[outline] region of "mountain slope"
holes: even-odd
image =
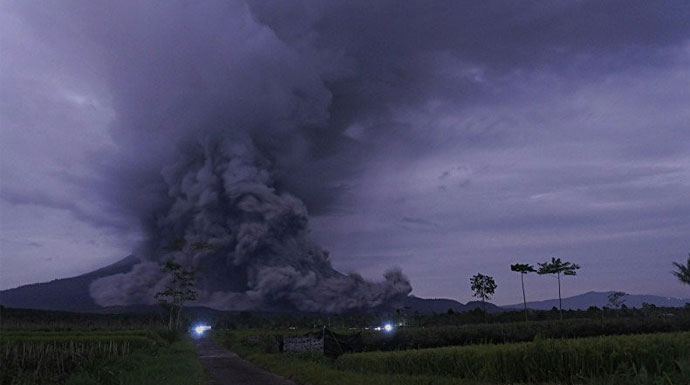
[[[74,277],[54,280],[49,282],[26,285],[11,289],[0,291],[0,303],[6,307],[51,310],[86,311],[102,308],[94,302],[89,293],[89,286],[93,280],[106,276],[128,272],[140,261],[135,255],[131,255],[113,264],[86,274]]]
[[[89,293],[89,287],[92,281],[102,277],[130,271],[139,260],[135,255],[131,255],[111,265],[89,273],[74,277],[54,280],[49,282],[26,285],[12,289],[0,291],[0,304],[7,307],[48,310],[103,312],[111,313],[130,312],[150,312],[156,306],[134,305],[118,307],[103,308],[95,303]],[[407,308],[410,313],[418,312],[423,314],[444,313],[451,309],[456,312],[470,311],[483,305],[479,302],[472,302],[465,304],[449,299],[427,299],[410,296],[403,300],[402,306]],[[487,311],[492,312],[502,311],[499,307],[487,302]],[[396,309],[387,309],[391,312]]]
[[[482,308],[482,303],[478,301],[474,301],[463,304],[457,301],[450,299],[439,298],[429,299],[421,298],[411,295],[403,301],[403,306],[408,308],[407,311],[411,314],[415,312],[418,312],[422,314],[445,313],[451,308],[454,312],[462,312],[471,311],[477,308]],[[486,302],[486,309],[489,313],[493,313],[503,311],[501,308],[491,303]]]
[[[94,302],[89,293],[89,286],[93,280],[106,276],[130,271],[139,261],[133,254],[115,263],[89,273],[74,277],[27,285],[8,290],[0,291],[0,304],[7,307],[52,310],[81,311],[103,311],[126,312],[134,310],[139,313],[152,307],[140,306],[126,306],[119,310],[102,308]],[[411,314],[417,312],[423,314],[444,313],[451,309],[455,312],[467,312],[482,307],[481,302],[475,301],[464,304],[454,300],[441,298],[427,299],[409,295],[401,305]],[[608,295],[613,292],[588,292],[583,294],[563,299],[563,309],[586,309],[591,306],[604,307],[608,302]],[[643,302],[662,307],[681,307],[690,302],[690,299],[669,298],[651,295],[630,295],[624,298],[627,307],[641,307]],[[528,302],[528,307],[537,310],[549,310],[554,307],[558,307],[558,298],[542,301]],[[522,303],[499,307],[487,302],[486,307],[490,313],[513,309],[522,309]]]
[[[608,295],[614,292],[611,291],[607,292],[597,292],[592,291],[563,299],[563,309],[576,310],[585,310],[591,306],[595,306],[601,308],[608,305]],[[683,299],[657,296],[653,295],[645,295],[629,294],[623,298],[627,307],[631,307],[641,308],[643,303],[652,304],[661,307],[681,307],[690,302],[690,299]],[[559,306],[558,299],[550,299],[550,300],[527,302],[528,308],[536,310],[548,310]],[[522,303],[510,305],[502,306],[505,309],[518,309],[523,307]]]

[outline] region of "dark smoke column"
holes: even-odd
[[[183,157],[162,172],[168,197],[167,202],[147,219],[148,242],[141,252],[146,260],[131,272],[96,280],[91,287],[91,295],[102,306],[152,302],[153,293],[165,283],[159,272],[159,264],[171,257],[198,270],[201,275],[199,304],[226,310],[263,309],[286,309],[316,312],[337,312],[374,307],[399,299],[410,293],[412,285],[399,270],[388,271],[383,282],[369,282],[357,275],[343,275],[332,268],[326,252],[309,239],[307,210],[300,200],[286,192],[277,191],[274,187],[270,170],[271,165],[255,148],[249,139],[215,135],[186,146]],[[164,247],[181,238],[189,242],[211,242],[216,248],[191,256],[166,252]]]
[[[306,311],[339,311],[377,306],[410,293],[410,282],[398,271],[387,273],[382,282],[369,282],[356,275],[343,275],[332,268],[326,252],[310,240],[306,206],[284,186],[314,185],[299,192],[307,200],[311,191],[328,191],[330,184],[322,178],[303,178],[314,162],[335,156],[336,143],[351,143],[342,133],[346,125],[334,118],[343,115],[334,103],[331,85],[355,75],[352,59],[345,57],[339,49],[319,48],[310,40],[290,41],[277,35],[277,29],[261,20],[249,3],[241,0],[199,1],[172,0],[161,2],[121,1],[95,4],[86,0],[71,0],[66,10],[45,11],[65,30],[76,31],[86,39],[92,64],[107,93],[108,107],[112,109],[111,135],[114,146],[93,162],[96,176],[88,185],[98,196],[98,201],[144,240],[134,253],[143,261],[129,273],[106,277],[93,282],[90,295],[101,305],[148,304],[165,283],[159,265],[171,257],[199,271],[199,304],[224,309],[292,309]],[[179,239],[215,244],[215,249],[194,255],[172,254],[164,248]],[[72,47],[72,37],[59,41],[66,47]]]

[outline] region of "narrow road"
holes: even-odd
[[[285,379],[269,372],[265,371],[242,359],[240,357],[217,344],[210,337],[207,336],[195,339],[195,346],[205,371],[210,381],[209,385],[297,385],[293,382]]]

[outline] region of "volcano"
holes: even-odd
[[[49,310],[80,311],[92,311],[102,308],[93,299],[89,292],[89,287],[92,282],[97,279],[118,274],[130,272],[134,266],[141,261],[135,255],[130,255],[117,262],[89,273],[74,277],[54,280],[49,282],[30,284],[7,290],[0,291],[0,304],[7,307]]]
[[[89,288],[92,282],[98,279],[118,274],[131,272],[135,265],[142,261],[134,255],[130,255],[117,262],[92,272],[70,278],[58,279],[48,282],[25,285],[16,288],[0,291],[0,304],[6,307],[15,308],[83,312],[106,312],[149,311],[156,307],[150,307],[133,305],[126,307],[109,308],[98,305],[89,294]],[[445,313],[449,308],[456,312],[471,311],[482,304],[474,302],[464,304],[451,299],[428,299],[409,295],[397,304],[381,307],[375,310],[380,312],[393,311],[395,307],[403,307],[412,313],[417,312],[421,314]],[[290,312],[295,310],[288,307],[269,309],[278,312]],[[486,304],[490,312],[502,311],[498,306],[491,304]]]

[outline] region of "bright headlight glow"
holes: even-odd
[[[386,332],[391,332],[393,330],[393,326],[390,324],[385,324],[383,328]]]
[[[203,335],[204,332],[211,329],[211,327],[207,325],[201,324],[196,326],[193,329],[196,334],[200,336]]]

